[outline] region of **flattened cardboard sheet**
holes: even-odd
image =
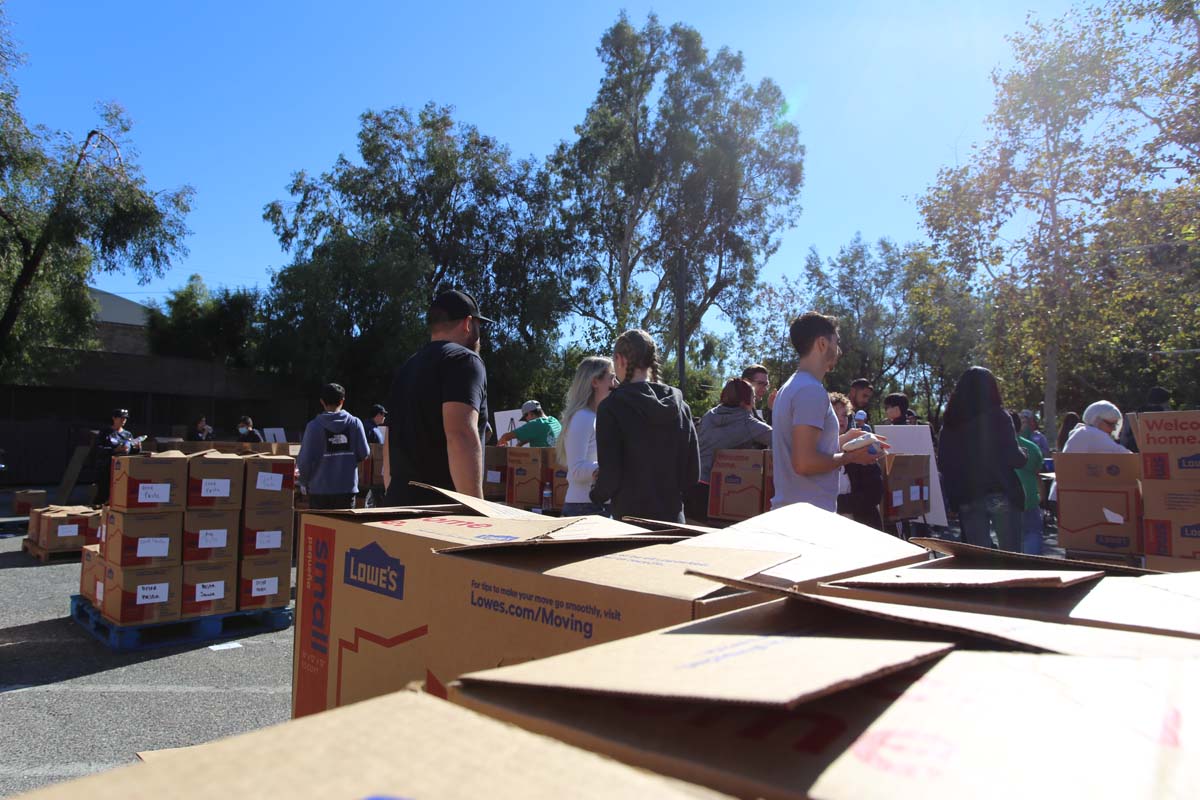
[[[1135,576],[1153,574],[1151,570],[1103,562],[1032,555],[983,547],[962,542],[932,538],[916,537],[908,541],[934,552],[956,557],[961,564],[976,563],[992,568],[999,567],[1012,568],[1061,570],[1065,569],[1098,570],[1108,575],[1122,575]]]
[[[997,569],[922,569],[918,567],[895,569],[866,574],[830,582],[836,586],[860,587],[953,589],[958,590],[1008,588],[1063,588],[1097,580],[1103,577],[1104,573],[1100,571],[1068,571]]]

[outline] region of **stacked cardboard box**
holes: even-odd
[[[244,457],[236,455],[211,451],[188,455],[188,479],[187,508],[183,518],[182,549],[183,556],[181,618],[186,619],[208,615],[229,613],[237,610],[237,595],[238,545],[245,476]]]
[[[930,512],[931,458],[927,455],[905,454],[888,454],[880,463],[883,470],[884,492],[882,502],[883,517],[887,522],[921,518]]]
[[[506,492],[508,468],[508,452],[513,448],[496,446],[486,446],[484,456],[484,476],[483,491],[485,499],[505,501],[506,497]]]
[[[245,478],[244,504],[241,513],[241,529],[238,545],[238,581],[237,606],[239,610],[264,609],[287,606],[291,599],[291,570],[293,546],[294,518],[295,459],[286,455],[256,455],[244,458]]]
[[[543,508],[543,493],[549,488],[552,498],[558,496],[555,491],[556,463],[555,448],[509,447],[507,457],[507,471],[505,491],[505,503],[520,508]],[[565,496],[565,485],[566,474],[564,468],[561,480],[564,484],[561,496]]]
[[[1147,558],[1154,556],[1159,567],[1172,571],[1200,569],[1200,562],[1190,563],[1200,559],[1200,411],[1147,413],[1136,415],[1133,422],[1142,462],[1143,537]],[[1177,563],[1163,562],[1162,559],[1171,559]]]
[[[47,493],[43,490],[21,490],[14,492],[13,501],[13,514],[19,516],[24,515],[28,515],[32,509],[41,508],[47,506]]]
[[[99,539],[101,512],[88,506],[63,506],[51,505],[41,508],[34,508],[29,510],[29,524],[27,538],[43,550],[50,552],[61,552],[76,551],[88,544],[98,543]]]
[[[1058,511],[1058,539],[1060,546],[1067,550],[1111,554],[1139,554],[1143,552],[1140,522],[1141,493],[1139,486],[1141,463],[1139,456],[1134,454],[1064,454],[1055,457]]]
[[[708,517],[715,519],[737,521],[744,520],[762,513],[770,507],[770,496],[766,490],[766,479],[767,463],[770,459],[770,452],[757,449],[732,449],[716,451],[710,478]]]

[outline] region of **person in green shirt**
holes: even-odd
[[[1043,454],[1041,448],[1033,441],[1021,435],[1022,429],[1022,418],[1017,412],[1011,412],[1018,443],[1026,454],[1026,463],[1015,471],[1023,489],[1025,497],[1025,502],[1021,515],[1022,544],[1021,549],[1023,554],[1041,555],[1043,542],[1043,521],[1040,507],[1039,474],[1043,466]]]
[[[539,401],[531,400],[522,404],[522,420],[524,424],[517,428],[502,435],[498,441],[501,446],[515,439],[522,444],[540,448],[554,447],[562,430],[561,422],[553,417],[546,415]]]

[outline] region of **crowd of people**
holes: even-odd
[[[645,330],[628,330],[614,340],[612,355],[583,358],[566,395],[561,423],[533,399],[521,406],[521,425],[498,436],[498,443],[556,448],[558,462],[566,466],[568,486],[562,512],[565,516],[592,515],[706,522],[714,454],[727,449],[766,448],[773,450],[775,491],[770,508],[805,502],[880,530],[884,477],[879,462],[889,452],[885,426],[919,423],[904,393],[886,394],[878,429],[869,418],[875,389],[867,378],[855,379],[844,392],[829,392],[824,381],[841,356],[837,319],[810,311],[794,319],[788,328],[797,369],[773,392],[767,367],[755,363],[722,387],[719,404],[696,418],[678,389],[662,382],[657,344]],[[350,508],[359,492],[358,465],[369,454],[369,442],[387,445],[392,479],[384,495],[370,498],[371,504],[400,506],[439,503],[442,497],[415,482],[482,498],[484,444],[488,440],[487,373],[479,353],[482,328],[493,321],[482,315],[474,298],[458,290],[441,293],[427,311],[430,340],[395,372],[387,402],[393,413],[377,403],[364,423],[344,410],[345,390],[332,382],[321,390],[322,412],[307,425],[296,467],[314,508]],[[1098,400],[1080,416],[1068,413],[1053,450],[1032,410],[1006,411],[997,380],[985,367],[966,369],[949,397],[936,438],[936,458],[947,510],[957,515],[964,542],[1040,554],[1043,540],[1038,476],[1052,452],[1129,452],[1132,436],[1116,441],[1123,415],[1113,403]],[[138,444],[123,427],[129,412],[119,408],[100,447],[110,455],[135,452]],[[262,441],[249,416],[239,421],[239,441]],[[1143,410],[1169,409],[1168,393],[1155,388]],[[188,437],[196,442],[210,440],[213,431],[201,417]],[[849,444],[870,434],[871,447]],[[381,427],[390,418],[386,443]]]

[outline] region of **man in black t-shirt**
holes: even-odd
[[[432,341],[416,353],[395,373],[388,399],[389,417],[388,445],[391,477],[384,504],[392,506],[440,503],[446,499],[440,495],[408,485],[412,480],[482,498],[483,453],[482,438],[487,421],[486,372],[479,354],[480,325],[492,321],[481,315],[473,297],[460,291],[448,291],[437,296],[426,315]]]

